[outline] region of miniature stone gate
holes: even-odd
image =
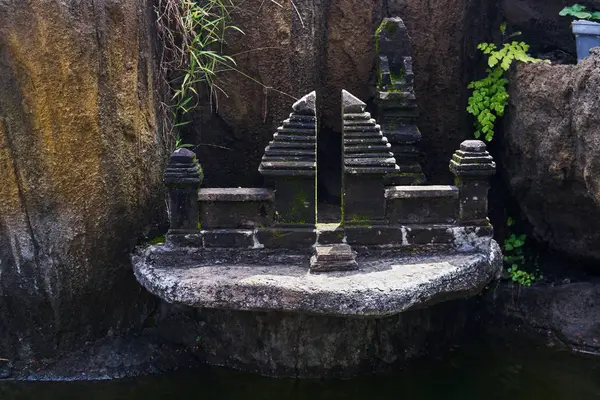
[[[482,141],[470,140],[463,142],[450,161],[450,169],[455,177],[455,185],[425,185],[416,150],[420,135],[414,123],[414,97],[410,56],[396,57],[388,53],[387,39],[402,42],[405,29],[400,19],[386,19],[382,25],[393,24],[396,28],[379,29],[381,79],[378,85],[377,110],[382,126],[366,110],[366,104],[346,91],[342,91],[342,158],[341,217],[339,223],[319,224],[317,198],[317,152],[316,95],[314,91],[295,102],[290,115],[277,130],[267,147],[258,169],[265,179],[265,188],[202,188],[202,172],[194,152],[181,148],[172,154],[163,179],[169,190],[170,227],[164,244],[146,247],[132,257],[136,277],[150,292],[169,302],[201,309],[274,313],[268,329],[283,333],[303,315],[314,315],[347,320],[333,324],[339,329],[340,323],[354,326],[353,318],[381,319],[440,302],[477,293],[502,271],[502,259],[499,247],[492,238],[493,230],[487,218],[488,179],[495,171],[495,164]],[[255,352],[245,347],[237,349],[240,362],[230,362],[238,368],[249,368],[272,374],[270,363],[288,365],[287,350],[281,342],[272,342],[277,334],[264,332],[261,340],[273,343],[268,363],[262,365]],[[322,365],[327,369],[365,362],[350,355],[363,353],[357,347],[340,364]],[[310,346],[297,348],[296,363],[308,362]],[[357,345],[349,337],[335,345],[346,350]],[[390,33],[401,36],[395,39],[385,38]],[[307,329],[304,318],[298,328]],[[386,131],[395,138],[390,144]],[[317,328],[322,322],[310,320]]]

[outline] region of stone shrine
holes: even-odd
[[[435,304],[475,295],[502,271],[502,255],[487,217],[488,178],[495,172],[495,164],[482,141],[465,140],[449,162],[456,185],[425,185],[416,146],[421,136],[415,124],[416,109],[409,38],[400,18],[385,19],[377,33],[380,77],[376,107],[381,125],[366,110],[366,103],[344,90],[342,94],[342,149],[341,218],[335,223],[319,224],[317,196],[317,95],[313,91],[293,104],[291,113],[274,134],[258,167],[266,182],[263,188],[201,188],[203,175],[193,152],[181,148],[172,154],[163,179],[169,191],[170,226],[165,243],[141,249],[132,259],[136,277],[147,290],[170,303],[191,307],[206,317],[201,321],[205,329],[203,356],[208,362],[273,375],[310,376],[343,376],[402,361],[407,343],[422,343],[420,335],[433,334],[422,319],[440,309]],[[379,334],[381,325],[388,326],[384,336]]]
[[[139,281],[152,293],[168,302],[214,312],[223,336],[238,323],[237,318],[251,318],[238,312],[250,312],[261,320],[268,311],[269,329],[245,340],[268,343],[268,364],[256,357],[256,351],[246,345],[232,348],[238,361],[225,361],[215,354],[207,358],[212,362],[269,374],[297,375],[290,362],[301,365],[311,359],[322,344],[298,348],[291,359],[286,356],[290,344],[276,339],[282,335],[294,335],[290,328],[305,329],[312,324],[323,335],[338,336],[339,329],[347,333],[356,325],[355,318],[366,318],[374,324],[380,319],[398,318],[411,310],[477,293],[501,272],[502,264],[500,248],[492,238],[493,230],[487,219],[488,178],[495,172],[495,163],[481,141],[465,141],[451,159],[450,168],[455,175],[456,186],[390,186],[387,178],[399,168],[387,139],[360,99],[345,91],[342,95],[343,113],[343,160],[342,217],[338,224],[317,224],[316,186],[316,95],[311,93],[294,104],[292,114],[282,124],[267,147],[259,169],[266,179],[267,188],[201,188],[202,171],[193,152],[183,148],[173,152],[163,179],[168,188],[171,225],[164,244],[151,246],[133,255],[134,270]],[[339,371],[343,374],[358,370],[373,357],[364,347],[371,344],[345,336],[330,344],[329,352],[344,348],[343,357],[304,366],[302,376]],[[210,336],[216,347],[221,346],[219,337]],[[365,358],[352,358],[351,354],[363,354]],[[335,321],[335,331],[326,330]],[[394,349],[395,344],[387,343],[385,348]]]
[[[377,111],[377,116],[381,124],[383,133],[391,143],[393,152],[400,168],[387,176],[387,183],[395,185],[410,185],[426,183],[419,161],[420,153],[417,147],[421,139],[421,134],[416,125],[416,119],[418,115],[417,103],[414,88],[414,76],[412,64],[412,52],[410,39],[406,26],[400,17],[384,18],[376,33],[376,42],[378,77],[375,100]]]

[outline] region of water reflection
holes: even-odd
[[[500,399],[523,400],[556,400],[600,399],[600,358],[576,355],[523,345],[519,346],[499,346],[493,347],[475,344],[451,351],[444,359],[424,362],[407,370],[390,375],[365,377],[348,380],[307,380],[273,379],[221,369],[210,368],[200,371],[123,380],[96,382],[68,382],[58,383],[42,382],[0,383],[0,400],[60,399],[113,400],[164,400],[168,399],[237,400],[307,400],[400,399],[423,400],[433,399],[488,400]]]

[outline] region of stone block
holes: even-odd
[[[405,238],[404,240],[405,233],[401,227],[392,227],[385,225],[367,225],[363,226],[355,225],[345,225],[346,240],[348,244],[352,245],[369,246],[399,246],[404,244]]]
[[[374,176],[366,174],[345,174],[344,179],[344,223],[356,224],[360,223],[364,224],[373,223],[373,221],[383,221],[385,212],[385,193],[383,175],[377,175]]]
[[[319,245],[315,246],[313,255],[310,262],[310,268],[311,272],[349,271],[358,269],[358,265],[356,261],[356,254],[348,244],[334,244],[332,245]]]
[[[233,229],[240,228],[252,229],[260,227],[272,226],[274,214],[274,194],[273,190],[258,188],[208,188],[199,190],[198,199],[200,206],[200,221],[202,229],[224,229],[229,228]]]
[[[217,229],[219,230],[206,230],[202,231],[204,248],[253,248],[255,243],[254,231],[252,230]]]
[[[275,184],[276,189],[275,196],[275,222],[282,224],[316,224],[316,185],[315,176],[301,176],[292,176],[280,177]]]
[[[403,227],[405,231],[405,239],[407,245],[426,245],[447,244],[451,244],[454,242],[455,236],[449,225],[408,225]]]
[[[459,206],[458,202],[459,194],[458,188],[453,186],[444,186],[432,185],[430,186],[396,186],[387,188],[385,192],[386,204],[386,220],[390,225],[405,224],[448,223],[454,223],[458,216]]]
[[[336,223],[332,224],[317,224],[317,243],[325,245],[326,244],[331,244],[342,243],[345,236],[345,232],[341,224]]]
[[[279,248],[300,249],[309,250],[316,242],[317,236],[316,229],[312,228],[290,227],[280,226],[269,228],[262,228],[257,230],[256,237],[260,245],[264,246],[266,248]]]
[[[199,248],[203,247],[203,236],[199,230],[197,233],[192,233],[188,234],[184,233],[175,234],[171,233],[166,235],[165,239],[165,243],[168,245],[178,247],[192,247]]]

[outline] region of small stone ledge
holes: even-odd
[[[394,186],[386,188],[385,195],[387,199],[423,198],[442,197],[448,197],[458,199],[459,195],[458,187],[446,185],[429,185],[427,186]]]
[[[139,282],[153,294],[169,302],[199,308],[256,311],[277,311],[338,316],[380,318],[445,301],[475,295],[501,272],[502,258],[500,249],[495,241],[488,239],[485,251],[466,253],[459,252],[410,254],[401,251],[373,250],[357,255],[359,270],[353,271],[312,274],[309,270],[309,253],[287,250],[178,249],[163,245],[150,247],[133,256],[134,271]]]
[[[225,202],[236,202],[259,201],[272,201],[274,198],[274,191],[269,189],[261,188],[201,188],[198,193],[198,200],[206,202],[218,201]]]

